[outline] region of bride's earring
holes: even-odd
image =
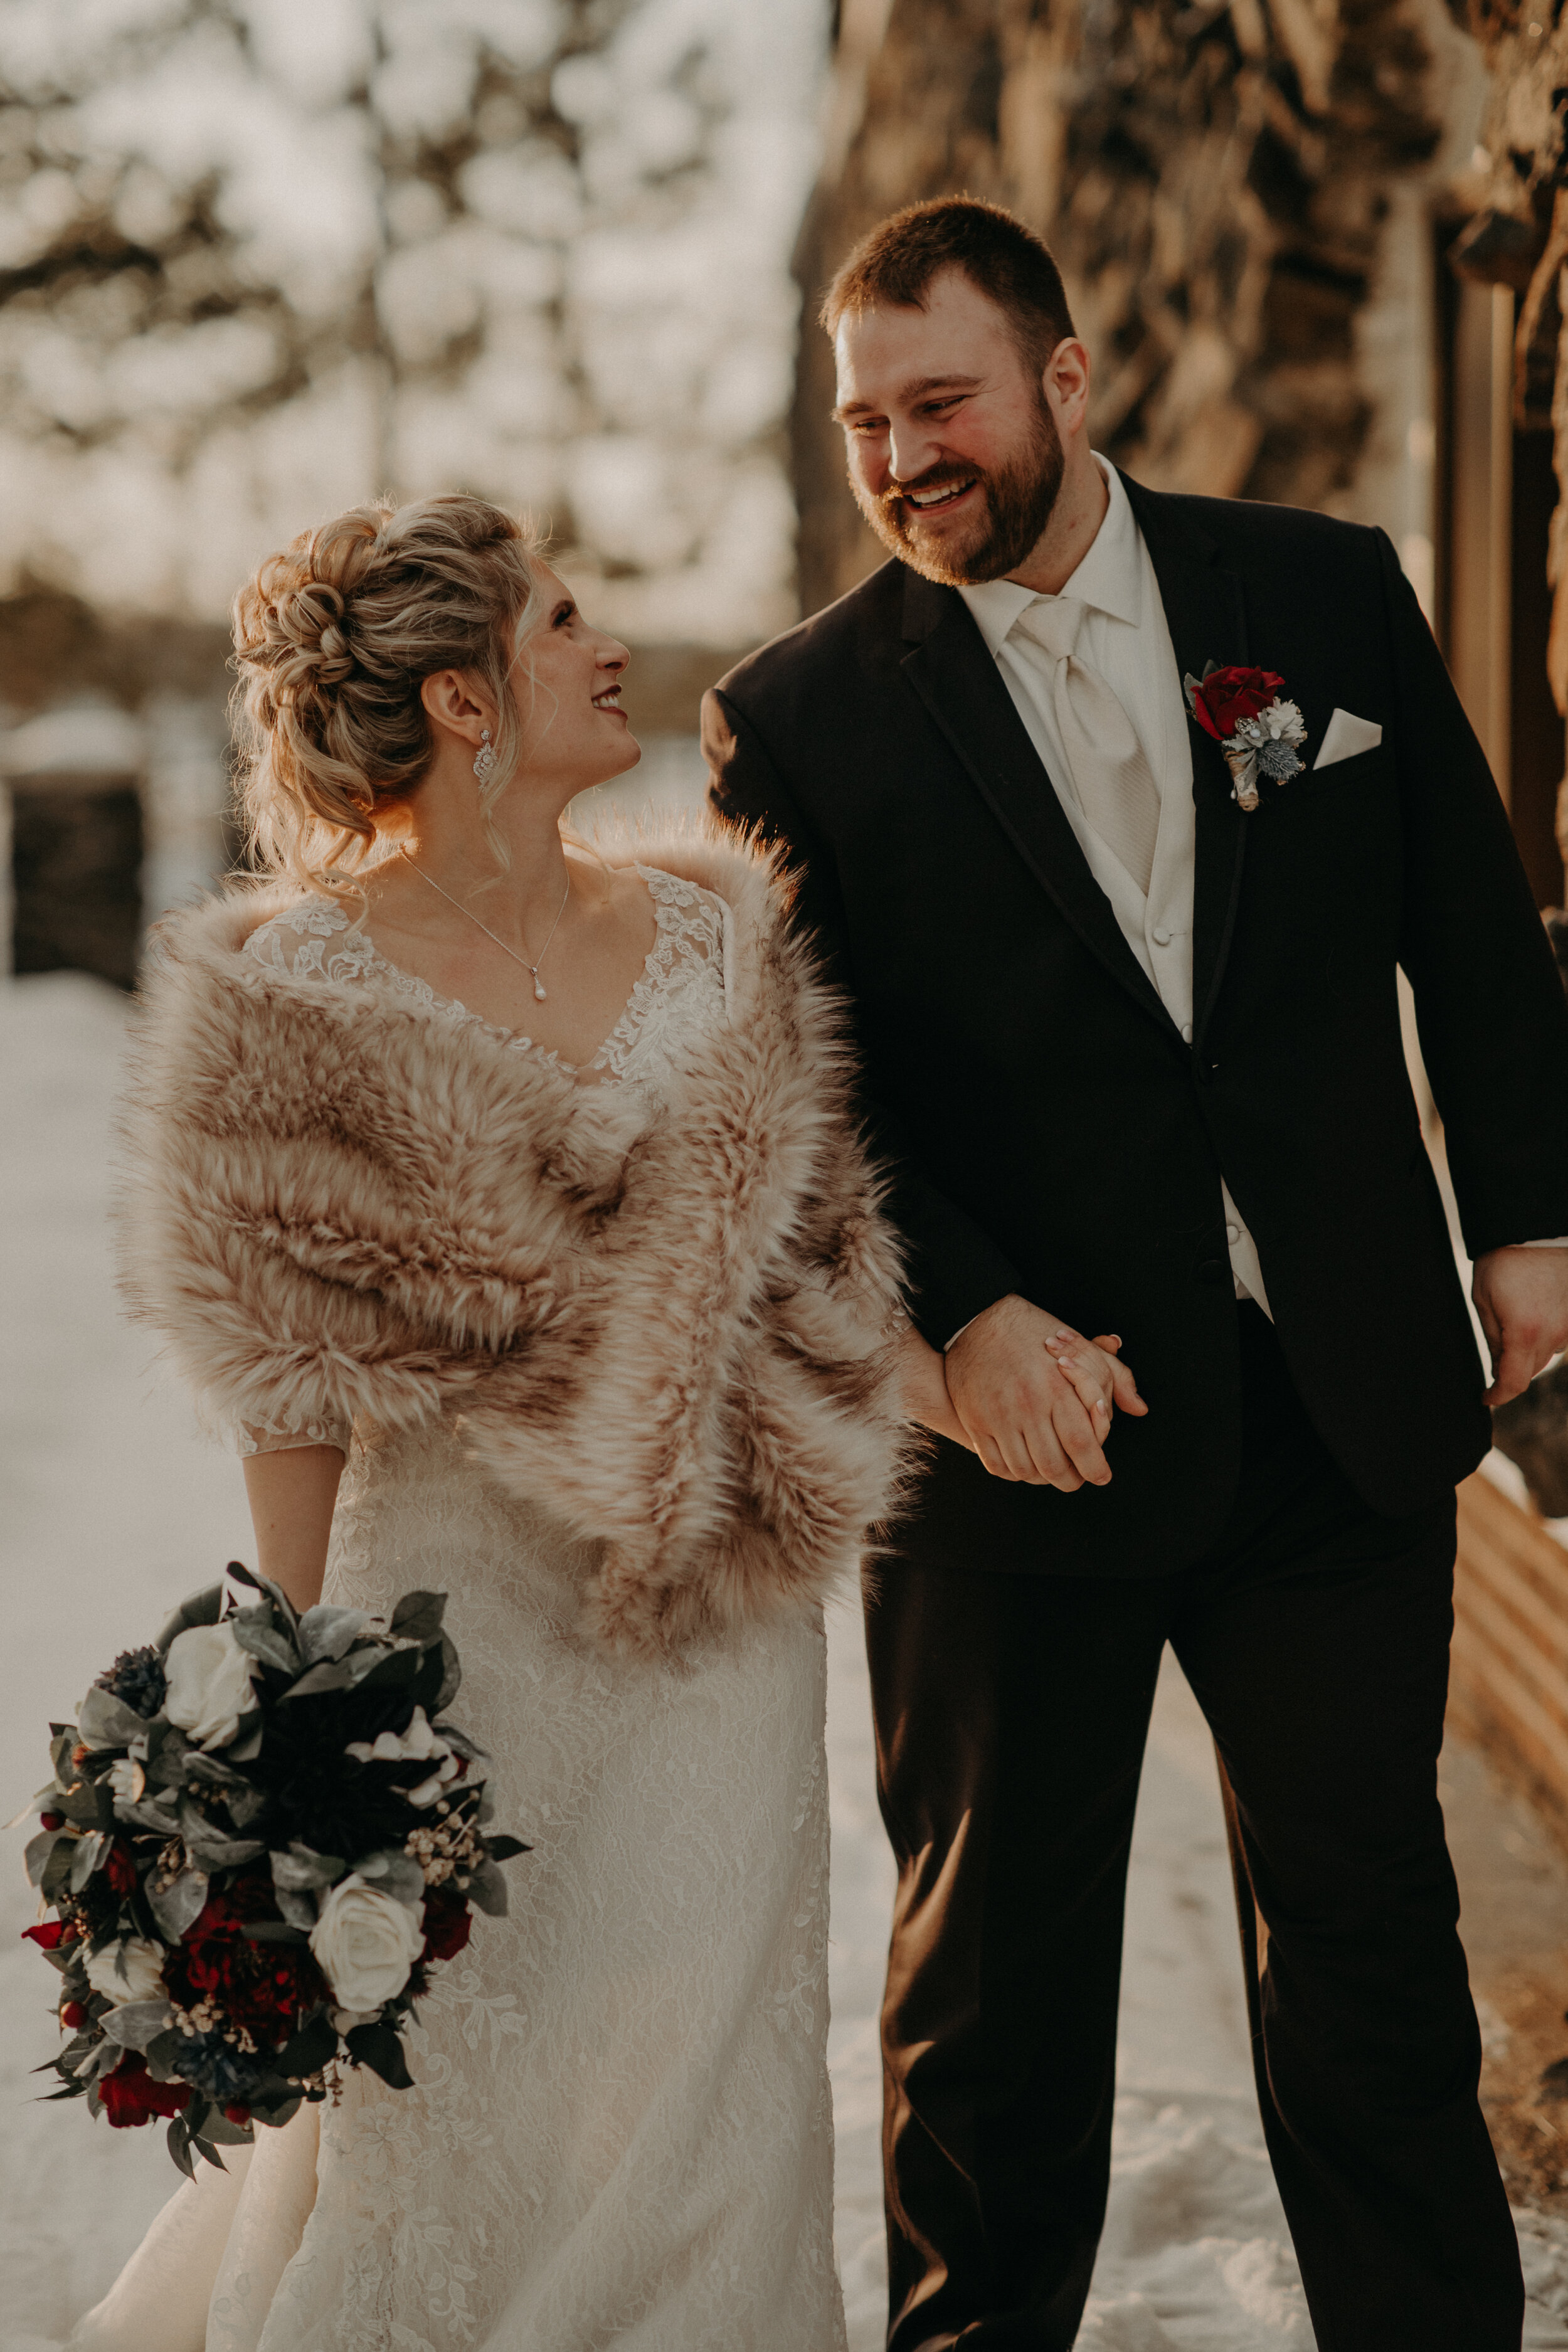
[[[489,730],[486,727],[482,731],[482,743],[472,762],[472,772],[481,786],[488,782],[495,768],[497,756],[489,740]]]

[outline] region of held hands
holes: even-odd
[[[1137,1417],[1148,1412],[1131,1370],[1118,1360],[1121,1340],[1111,1334],[1089,1340],[1018,1296],[996,1301],[964,1328],[937,1364],[945,1370],[945,1391],[955,1429],[921,1413],[915,1416],[973,1449],[992,1475],[1075,1492],[1086,1483],[1103,1486],[1112,1476],[1103,1451],[1115,1407]]]
[[[1483,1399],[1488,1407],[1497,1407],[1522,1392],[1533,1376],[1568,1344],[1568,1248],[1503,1246],[1483,1255],[1473,1265],[1472,1295],[1490,1353],[1493,1380]]]

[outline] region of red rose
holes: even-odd
[[[40,1816],[41,1827],[45,1832],[51,1832],[58,1830],[63,1826],[64,1817],[57,1812],[45,1812]]]
[[[165,1979],[181,2006],[193,2006],[205,1997],[212,1997],[230,2021],[247,2026],[261,2042],[281,2042],[292,2029],[299,2011],[327,1997],[328,1990],[309,1948],[247,1937],[246,1922],[279,1916],[271,1878],[253,1872],[210,1898],[165,1966]]]
[[[56,1949],[65,1937],[67,1923],[58,1919],[39,1924],[22,1931],[23,1939],[34,1941],[41,1949]]]
[[[136,1871],[130,1851],[122,1841],[117,1840],[111,1844],[102,1867],[104,1875],[112,1890],[118,1895],[127,1895],[134,1891],[136,1884]]]
[[[466,1947],[471,1934],[472,1914],[466,1896],[450,1890],[434,1890],[426,1896],[424,1924],[426,1936],[421,1958],[424,1962],[447,1960]]]
[[[81,2003],[73,2000],[64,2004],[59,2013],[62,2026],[74,2032],[81,2027],[87,2021],[87,2010]]]
[[[1194,715],[1202,728],[1218,741],[1232,736],[1239,721],[1256,716],[1277,698],[1285,683],[1279,675],[1253,667],[1233,666],[1215,669],[1194,688]]]
[[[225,2117],[232,2124],[240,2128],[249,2124],[251,2112],[247,2106],[238,2104],[230,2104],[224,2108]]]
[[[111,2127],[137,2127],[156,2117],[170,2117],[181,2112],[190,2102],[192,2088],[188,2083],[160,2083],[148,2073],[144,2056],[130,2052],[114,2072],[100,2078],[98,2087],[102,2105]]]

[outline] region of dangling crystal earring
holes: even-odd
[[[489,741],[489,730],[486,727],[482,731],[481,747],[475,756],[472,764],[472,772],[481,786],[488,782],[494,770],[497,755]]]

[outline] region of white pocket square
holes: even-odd
[[[1381,745],[1383,733],[1382,727],[1337,707],[1332,712],[1323,740],[1312,765],[1314,772]]]

